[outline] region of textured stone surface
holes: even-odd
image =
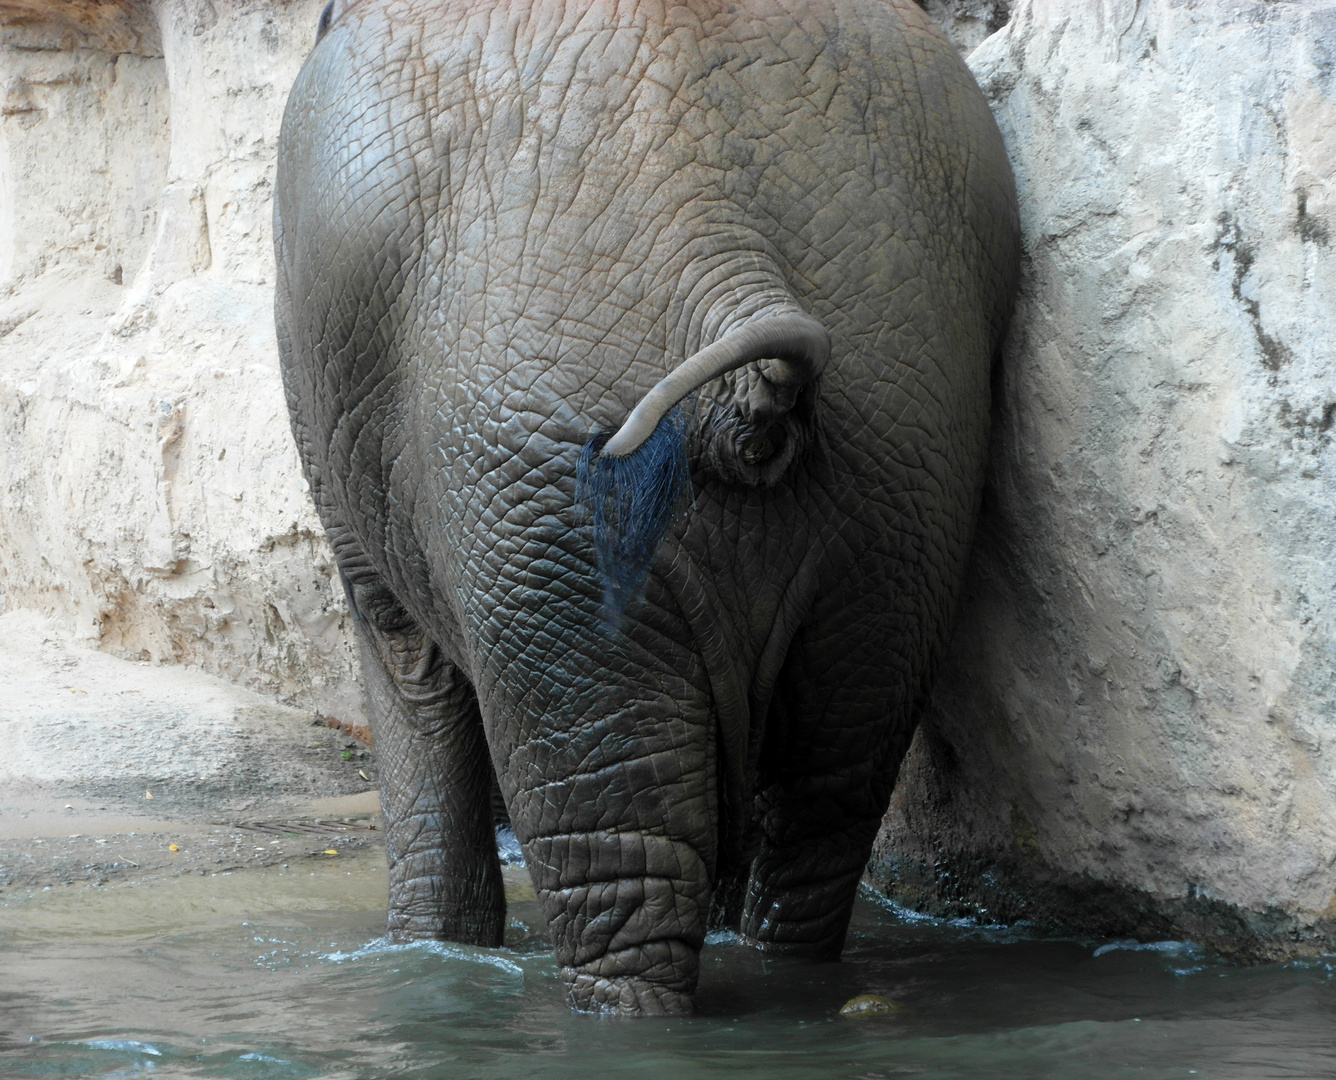
[[[966,55],[986,38],[1007,24],[1013,0],[917,0],[921,8],[932,17],[959,50]]]
[[[194,820],[236,816],[259,805],[263,814],[280,814],[285,803],[363,794],[374,787],[376,765],[366,750],[342,733],[312,722],[311,713],[277,704],[272,699],[184,665],[160,666],[117,658],[74,642],[54,623],[27,610],[0,615],[0,684],[6,689],[0,720],[0,837],[14,834],[16,815],[57,810],[73,799],[102,804],[115,812]]]
[[[957,637],[883,831],[872,879],[903,898],[931,909],[1033,917],[1115,933],[1195,936],[1254,957],[1331,945],[1336,884],[1336,390],[1332,351],[1336,335],[1336,3],[1105,1],[1078,8],[1058,0],[1019,0],[1008,25],[969,56],[994,106],[1017,172],[1025,237],[1024,290],[997,387],[994,459],[973,574]]]
[[[150,0],[0,0],[0,25],[24,29],[27,33],[5,36],[6,46],[76,49],[90,48],[113,54],[135,54],[145,56],[161,56],[161,39]]]
[[[121,655],[192,663],[291,701],[346,718],[359,712],[344,603],[292,449],[277,366],[272,314],[271,187],[277,131],[288,87],[313,40],[320,0],[159,0],[156,4],[0,0],[2,112],[0,134],[0,610],[30,607],[77,627],[80,634]]]

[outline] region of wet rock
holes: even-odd
[[[1059,0],[1019,0],[1007,25],[968,57],[994,107],[1017,173],[1026,249],[1022,296],[997,383],[993,460],[975,558],[957,634],[880,839],[872,880],[901,899],[933,911],[998,919],[1032,918],[1116,936],[1195,937],[1249,958],[1332,948],[1336,898],[1336,600],[1336,401],[1331,342],[1336,339],[1336,51],[1336,3],[1111,1],[1079,14]]]

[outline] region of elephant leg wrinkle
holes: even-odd
[[[492,773],[475,694],[430,638],[419,629],[361,559],[349,558],[355,578],[345,578],[352,604],[369,710],[376,724],[391,889],[397,901],[390,907],[388,933],[395,940],[440,939],[494,947],[502,944],[505,924],[505,901],[491,808]]]
[[[988,440],[990,367],[1009,320],[1019,263],[1015,189],[996,124],[968,69],[914,0],[580,0],[333,0],[286,105],[275,186],[276,324],[291,424],[305,474],[347,585],[378,754],[390,861],[391,934],[500,944],[506,911],[493,833],[496,792],[521,844],[573,1008],[633,1014],[691,1012],[709,913],[758,947],[821,958],[839,955],[858,882],[957,604],[980,498]]]
[[[585,1011],[688,1011],[699,973],[699,952],[703,944],[711,880],[705,861],[690,843],[640,832],[599,832],[588,835],[572,835],[529,841],[535,885],[573,1005]]]

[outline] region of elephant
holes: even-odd
[[[335,0],[286,102],[275,183],[276,321],[291,430],[349,602],[378,759],[390,878],[389,934],[500,946],[507,914],[494,833],[498,801],[514,827],[574,1010],[666,1015],[691,1012],[707,930],[726,926],[752,947],[817,960],[839,958],[863,871],[957,605],[984,482],[992,370],[1013,302],[1019,263],[1016,191],[1002,141],[984,97],[951,45],[911,0]]]

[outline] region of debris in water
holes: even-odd
[[[852,998],[843,1005],[839,1011],[839,1015],[856,1017],[867,1016],[884,1016],[893,1014],[903,1009],[902,1005],[878,994],[862,994]]]
[[[324,726],[348,736],[370,749],[374,749],[374,739],[369,726],[350,724],[332,717],[317,714],[316,718],[312,722],[314,726]]]

